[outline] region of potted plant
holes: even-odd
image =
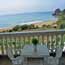
[[[34,46],[34,51],[36,52],[37,51],[37,47],[38,41],[35,37],[34,39],[33,37],[32,42]]]

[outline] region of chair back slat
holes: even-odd
[[[14,58],[11,48],[8,48],[7,51],[8,56],[11,60],[12,59]]]

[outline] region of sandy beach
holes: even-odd
[[[19,24],[22,25],[29,25],[33,24],[35,26],[42,27],[42,25],[52,25],[50,26],[56,25],[56,20],[53,20],[49,21],[34,21],[27,23],[22,24],[24,23]],[[7,31],[7,30],[11,30],[13,27],[9,28],[0,28],[0,32]]]
[[[5,31],[13,29],[11,28],[0,28],[0,32],[4,32]]]
[[[35,23],[32,24],[39,27],[41,27],[43,25],[52,25],[50,26],[56,25],[56,20],[51,20],[49,21],[40,21],[39,23],[39,21]]]

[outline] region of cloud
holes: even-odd
[[[5,14],[9,13],[22,12],[26,12],[39,11],[47,11],[50,10],[48,11],[52,10],[51,11],[57,8],[61,8],[61,9],[65,8],[65,0],[0,0],[0,14],[4,14],[7,13]]]

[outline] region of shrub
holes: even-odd
[[[33,38],[32,41],[33,45],[37,45],[38,44],[38,40],[35,38]]]

